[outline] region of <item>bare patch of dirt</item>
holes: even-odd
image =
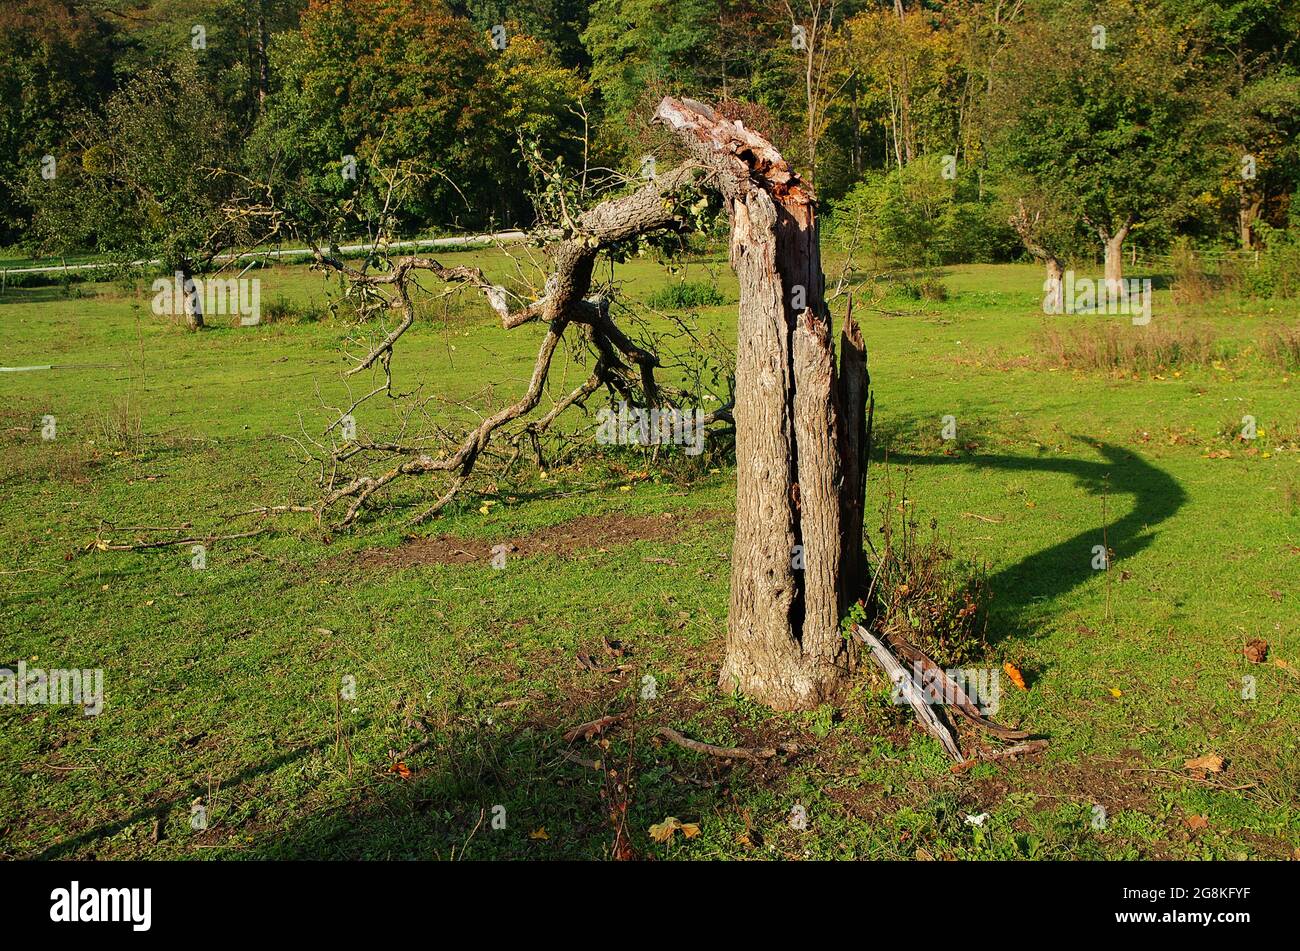
[[[604,515],[583,516],[568,522],[544,528],[532,534],[508,539],[472,539],[449,535],[410,538],[394,549],[367,549],[357,556],[363,568],[404,567],[418,565],[481,564],[491,561],[495,546],[505,545],[510,558],[544,555],[570,555],[580,551],[606,549],[636,541],[662,541],[677,537],[688,515],[694,519],[717,517],[715,512],[690,512],[640,516]]]
[[[1060,801],[1069,800],[1086,805],[1101,804],[1109,813],[1123,809],[1150,812],[1154,809],[1154,798],[1160,787],[1156,775],[1141,767],[1144,760],[1136,750],[1127,749],[1117,757],[1085,757],[1078,762],[1047,764],[1023,774],[1018,787],[1030,791],[1041,800],[1039,808],[1054,808]]]

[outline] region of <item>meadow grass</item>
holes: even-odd
[[[195,333],[152,315],[147,287],[89,284],[70,297],[58,287],[13,289],[0,298],[0,365],[67,364],[68,369],[0,375],[0,665],[105,668],[106,707],[100,716],[54,707],[0,708],[0,855],[41,858],[603,858],[615,835],[608,816],[624,792],[564,756],[566,728],[635,705],[632,724],[570,752],[614,765],[629,787],[628,828],[637,853],[661,858],[1289,858],[1300,847],[1300,403],[1296,378],[1267,353],[1268,334],[1298,322],[1295,303],[1220,298],[1176,307],[1167,290],[1157,291],[1153,327],[1186,322],[1222,349],[1185,365],[1062,365],[1050,335],[1127,319],[1084,314],[1044,318],[1035,267],[968,266],[943,271],[947,300],[906,300],[893,295],[857,310],[876,392],[876,439],[869,481],[869,531],[904,508],[940,533],[958,562],[984,565],[992,598],[986,664],[1024,672],[1027,691],[1004,680],[998,718],[1050,738],[1045,754],[954,773],[889,687],[865,668],[839,710],[778,714],[717,690],[725,634],[734,470],[718,462],[656,470],[636,449],[592,453],[493,490],[486,515],[472,493],[413,534],[448,538],[525,540],[595,516],[614,534],[637,518],[669,514],[670,530],[570,544],[489,563],[420,564],[380,559],[411,534],[397,504],[416,505],[433,487],[404,486],[348,532],[322,532],[304,514],[269,519],[270,531],[207,551],[207,569],[192,569],[188,546],[132,552],[96,551],[96,535],[131,541],[191,524],[198,535],[227,534],[261,523],[239,514],[257,506],[315,500],[313,476],[284,436],[318,431],[345,404],[350,329],[343,315]],[[450,426],[521,391],[541,330],[502,331],[483,304],[432,302],[401,343],[393,371],[400,390],[423,384]],[[799,750],[763,764],[731,763],[664,745],[652,737],[659,724],[717,745],[795,743]],[[264,269],[262,295],[325,313],[338,286],[303,267]],[[715,280],[726,302],[693,315],[699,326],[733,338],[736,285],[724,262],[688,267],[687,280]],[[634,260],[616,269],[625,296],[644,301],[676,280],[651,261]],[[700,836],[657,844],[648,828],[671,815],[700,825]],[[590,371],[571,355],[558,360],[549,395],[558,399]],[[615,663],[601,645],[619,641],[623,676],[583,670],[577,651]],[[441,256],[505,278],[512,272],[493,251]],[[1198,776],[1183,761],[1216,752],[1225,772]],[[1271,645],[1265,664],[1242,655],[1253,638]],[[1115,552],[1109,571],[1093,570],[1094,545]],[[358,426],[380,426],[384,409],[364,406]],[[1237,438],[1245,415],[1254,416],[1258,439]],[[41,418],[57,418],[57,438],[41,439]],[[1255,700],[1242,700],[1243,676],[1255,677]],[[807,829],[792,828],[794,805],[803,806]],[[956,439],[942,438],[945,416],[956,418]]]

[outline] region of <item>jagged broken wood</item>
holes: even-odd
[[[779,710],[811,709],[841,697],[857,660],[858,644],[841,636],[839,621],[862,588],[862,519],[867,381],[865,347],[851,315],[847,318],[838,367],[821,263],[815,196],[811,188],[763,135],[693,100],[665,97],[654,118],[674,131],[690,155],[711,173],[707,182],[721,193],[730,222],[730,261],[740,286],[734,415],[737,465],[736,515],[726,653],[719,677],[720,689],[739,692]]]
[[[889,649],[881,640],[860,625],[855,625],[853,631],[868,647],[872,656],[885,671],[891,682],[897,686],[903,697],[913,709],[922,727],[942,745],[955,762],[959,763],[964,761],[954,731],[939,717],[920,684],[915,681]]]
[[[921,682],[934,684],[930,689],[932,696],[936,694],[943,699],[944,704],[984,730],[1003,740],[1025,740],[1031,736],[1029,732],[1006,727],[982,715],[974,701],[966,692],[963,686],[955,681],[928,655],[896,634],[888,634],[887,639],[891,648],[914,665],[914,670],[919,669]]]
[[[888,643],[859,625],[853,625],[853,633],[869,647],[871,654],[913,709],[922,727],[935,738],[963,769],[979,759],[996,760],[1040,751],[1048,746],[1046,739],[1030,739],[1030,732],[1006,727],[984,716],[962,685],[953,680],[935,661],[918,648],[896,635],[888,635]],[[1026,741],[999,751],[977,753],[974,759],[967,760],[961,753],[955,729],[938,714],[937,708],[946,708],[959,714],[989,733],[1004,741]],[[914,676],[895,655],[895,651],[913,664]]]

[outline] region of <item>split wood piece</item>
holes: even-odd
[[[860,625],[854,625],[854,632],[869,648],[873,658],[885,671],[891,682],[898,686],[902,694],[916,714],[919,722],[926,731],[939,741],[956,763],[964,762],[954,731],[939,717],[932,705],[928,703],[923,691],[883,642]]]
[[[693,740],[668,727],[660,727],[657,732],[658,735],[684,748],[703,754],[732,759],[746,759],[757,762],[773,758],[778,754],[778,749],[773,747],[755,748],[722,747]]]
[[[627,712],[620,714],[601,717],[573,728],[564,734],[564,741],[571,743],[578,739],[588,739],[592,736],[600,734],[610,727],[620,722],[627,717]]]
[[[1048,745],[1048,741],[1044,739],[1036,739],[1000,750],[988,752],[981,751],[974,757],[963,761],[949,768],[952,773],[960,773],[981,761],[990,762],[1013,758],[1023,755],[1031,755],[1045,750]]]
[[[932,678],[941,692],[944,704],[993,735],[1005,740],[1024,740],[1031,736],[1030,732],[1006,727],[982,715],[978,708],[961,686],[949,677],[945,671],[928,655],[898,635],[886,635],[890,646],[905,659],[921,666],[924,678]]]

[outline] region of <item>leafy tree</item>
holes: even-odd
[[[590,65],[590,58],[582,42],[582,35],[588,23],[589,7],[587,0],[448,0],[452,11],[467,18],[479,31],[488,31],[493,25],[504,25],[509,21],[517,24],[529,35],[536,38],[563,68],[586,71]]]
[[[337,237],[370,220],[391,232],[406,228],[521,219],[527,212],[519,146],[520,135],[550,139],[549,145],[576,150],[574,143],[559,141],[579,123],[575,109],[583,89],[577,75],[558,66],[543,47],[512,24],[505,50],[494,50],[488,33],[479,33],[438,0],[320,0],[305,13],[299,33],[285,35],[272,47],[272,63],[280,85],[250,143],[250,162],[273,187],[278,203],[315,236]]]
[[[1283,226],[1291,195],[1300,183],[1300,46],[1294,40],[1300,33],[1300,6],[1283,0],[1200,0],[1190,4],[1183,0],[1164,0],[1174,20],[1206,36],[1206,72],[1216,77],[1213,115],[1219,130],[1215,149],[1220,178],[1217,189],[1203,196],[1207,210],[1215,212],[1214,225],[1226,225],[1245,249],[1255,245],[1258,221]]]
[[[1158,8],[1116,0],[1097,5],[1041,4],[1015,33],[1006,70],[1000,74],[987,103],[994,127],[994,149],[1011,172],[1029,179],[1037,189],[1059,189],[1068,214],[1085,223],[1104,245],[1108,282],[1122,278],[1122,245],[1134,227],[1173,226],[1197,215],[1196,203],[1213,179],[1212,126],[1206,119],[1207,85],[1199,36],[1168,21]]]
[[[778,5],[749,0],[594,0],[583,41],[591,57],[591,82],[601,96],[604,114],[602,146],[624,160],[643,144],[642,124],[653,111],[653,105],[664,94],[700,96],[717,100],[745,100],[775,112],[787,113],[786,101],[792,101],[790,23]]]
[[[960,58],[959,21],[946,19],[919,8],[898,13],[892,10],[877,9],[865,11],[848,22],[850,55],[859,107],[879,117],[891,162],[900,168],[926,152],[960,156],[959,111],[967,99],[963,94],[965,79]]]
[[[943,157],[928,154],[900,168],[870,172],[836,204],[830,235],[844,247],[863,247],[888,260],[909,267],[928,266],[1005,257],[1013,239],[1006,218],[990,192],[981,196],[976,177],[967,175],[945,178]]]
[[[68,118],[80,110],[96,108],[112,87],[111,31],[108,25],[68,0],[15,0],[0,6],[0,167],[6,171],[0,179],[0,240],[13,241],[26,228],[33,210],[23,200],[20,183],[48,154],[54,157],[53,174],[68,157],[58,148],[67,133]]]
[[[299,15],[309,0],[84,0],[100,17],[114,26],[118,46],[114,66],[122,82],[161,64],[185,59],[196,60],[206,83],[218,98],[230,122],[237,128],[248,127],[260,112],[271,83],[267,50],[270,39],[275,33],[296,28]]]
[[[177,271],[188,284],[196,272],[210,265],[216,255],[251,239],[246,218],[234,213],[242,181],[235,164],[237,153],[228,123],[194,63],[184,61],[141,74],[108,101],[103,117],[85,110],[76,116],[66,149],[76,157],[50,182],[33,173],[26,181],[26,198],[35,208],[34,237],[43,250],[60,252],[85,249],[102,252],[124,267],[138,259],[159,258],[168,271]],[[196,300],[187,294],[186,313],[191,328],[203,327],[203,316]]]

